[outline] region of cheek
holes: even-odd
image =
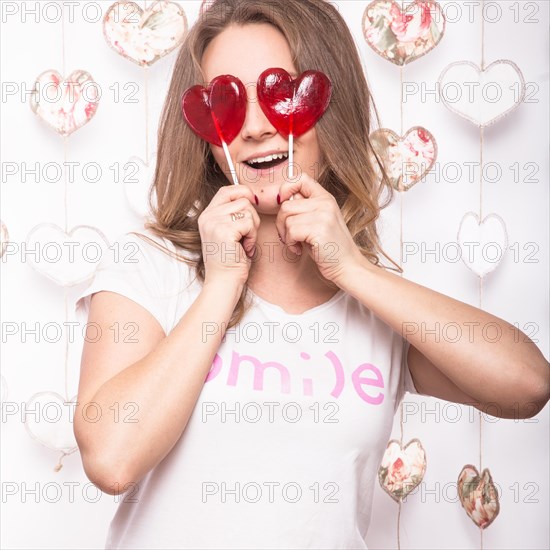
[[[216,163],[222,168],[224,167],[226,162],[225,160],[225,156],[223,152],[223,149],[216,147],[210,146],[210,149],[214,158]]]

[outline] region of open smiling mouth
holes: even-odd
[[[279,154],[275,154],[264,157],[260,157],[253,159],[244,162],[245,165],[256,170],[266,170],[277,166],[285,162],[288,157],[288,153],[281,153]]]

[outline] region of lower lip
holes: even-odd
[[[275,170],[276,171],[282,170],[284,175],[285,173],[288,177],[288,168],[289,160],[287,157],[284,162],[270,168],[261,169],[257,169],[252,167],[247,164],[243,163],[244,169],[244,173],[250,175],[254,178],[262,178],[271,176],[272,178],[275,174]]]

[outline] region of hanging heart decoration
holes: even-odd
[[[257,83],[257,94],[260,105],[265,115],[278,132],[286,138],[291,134],[295,137],[299,137],[313,127],[326,111],[329,105],[332,93],[332,85],[330,79],[323,73],[319,71],[307,71],[301,74],[297,79],[293,80],[291,75],[285,70],[281,68],[268,69],[261,74]]]
[[[68,233],[58,226],[50,223],[42,223],[32,228],[27,237],[26,242],[27,250],[37,250],[36,254],[31,254],[29,258],[31,266],[39,273],[59,285],[64,287],[73,286],[92,278],[103,255],[109,253],[109,243],[104,234],[97,228],[85,225],[76,226]]]
[[[131,174],[124,178],[124,184],[123,182],[125,196],[132,211],[141,218],[146,218],[152,216],[149,205],[148,200],[150,190],[154,181],[156,165],[156,155],[152,154],[147,162],[136,156],[130,157],[126,165],[132,168]],[[156,207],[156,195],[153,191],[152,199],[153,203],[153,207]]]
[[[26,430],[31,437],[41,444],[52,450],[60,451],[66,454],[74,453],[78,448],[74,435],[72,421],[77,400],[77,396],[73,397],[70,401],[66,401],[62,396],[55,392],[46,391],[34,394],[26,403],[25,411],[38,411],[38,414],[30,413],[24,415],[24,422]]]
[[[439,96],[446,107],[452,112],[468,120],[480,128],[493,124],[517,108],[523,101],[525,97],[525,82],[522,72],[516,64],[508,60],[497,60],[489,65],[482,71],[477,64],[467,61],[460,61],[452,63],[443,70],[438,80],[438,86]]]
[[[8,395],[8,388],[6,380],[3,375],[0,375],[0,405],[6,402]]]
[[[370,135],[372,146],[379,157],[394,189],[398,191],[406,191],[420,181],[434,166],[437,156],[437,144],[433,135],[423,127],[415,126],[409,130],[402,138],[390,129],[378,129]],[[371,163],[380,179],[382,176],[379,165],[371,154]]]
[[[54,70],[46,70],[38,76],[29,99],[32,111],[58,133],[63,136],[69,135],[89,122],[96,113],[99,101],[99,86],[88,72],[81,70],[74,71],[65,79],[61,74]]]
[[[141,66],[150,66],[179,46],[187,33],[188,25],[184,10],[178,4],[164,0],[157,0],[148,8],[144,10],[133,1],[117,1],[109,7],[103,19],[103,31],[105,39],[110,47],[124,57]]]
[[[7,248],[7,245],[9,241],[9,235],[8,230],[4,222],[0,221],[0,258],[3,257]]]
[[[378,476],[379,482],[383,490],[389,494],[396,502],[400,502],[404,498],[415,488],[419,485],[423,478],[427,467],[426,454],[420,440],[415,438],[409,441],[404,449],[398,440],[389,440],[378,471]]]
[[[216,1],[217,0],[202,0],[201,6],[200,7],[200,11],[199,15],[202,15],[210,9]]]
[[[440,6],[436,1],[414,1],[407,6],[405,10],[401,9],[397,2],[388,0],[376,0],[368,5],[364,12],[362,24],[364,37],[369,45],[375,52],[394,64],[402,66],[415,60],[431,51],[442,39],[445,28],[445,18]]]
[[[508,237],[505,222],[500,216],[494,213],[489,214],[481,221],[475,212],[467,212],[462,219],[458,231],[457,240],[461,248],[461,257],[466,266],[478,276],[483,277],[495,269],[501,262],[508,247]]]
[[[457,482],[457,490],[460,501],[467,514],[479,528],[485,529],[492,523],[499,513],[500,509],[498,493],[494,485],[489,469],[485,468],[482,473],[481,476],[475,466],[468,464],[463,467]]]
[[[198,85],[189,88],[182,96],[182,115],[192,130],[201,138],[214,145],[221,147],[223,141],[227,144],[231,143],[239,133],[244,123],[246,112],[247,93],[243,83],[236,77],[229,75],[220,75],[212,80],[208,88]]]

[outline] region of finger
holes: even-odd
[[[234,228],[238,233],[237,237],[248,257],[252,257],[255,251],[257,239],[258,228],[252,212],[244,211],[245,217],[243,218],[237,219],[233,222]]]
[[[320,212],[324,207],[324,200],[317,198],[309,198],[309,200],[303,200],[305,197],[299,194],[297,195],[302,197],[302,200],[293,201],[285,201],[282,203],[277,215],[275,223],[279,235],[285,243],[286,241],[286,224],[288,219],[293,216],[298,216]],[[313,223],[318,221],[316,217],[312,217]],[[328,195],[332,197],[329,193],[325,193],[325,197]]]
[[[241,198],[247,198],[251,204],[255,204],[254,194],[248,185],[228,185],[220,188],[213,197],[210,203],[211,206],[215,206],[230,203]]]
[[[298,254],[305,248],[310,248],[312,243],[319,241],[318,229],[319,217],[319,212],[307,212],[297,216],[288,218],[286,225],[286,245]]]
[[[327,192],[319,183],[307,174],[303,172],[299,178],[295,181],[289,181],[284,183],[280,186],[279,193],[281,203],[289,199],[293,195],[300,193],[303,198],[315,197]]]
[[[247,254],[251,257],[254,255],[256,247],[258,234],[258,230],[260,225],[260,218],[257,212],[254,208],[249,206],[246,211],[245,216],[249,213],[251,217],[252,224],[244,235],[241,243]]]
[[[312,201],[298,200],[296,201],[286,201],[282,203],[277,215],[275,223],[278,233],[282,239],[283,242],[287,243],[286,234],[286,225],[289,217],[311,212],[313,207]]]
[[[257,241],[257,234],[260,223],[260,217],[255,209],[246,198],[242,198],[228,204],[222,205],[218,210],[218,217],[220,220],[220,224],[225,224],[230,230],[235,231],[234,236],[234,240],[240,242],[247,253],[248,254],[252,253]],[[231,215],[231,214],[238,212],[242,213],[245,217],[233,219]]]
[[[287,235],[287,245],[295,254],[300,255],[303,253],[304,248],[308,249],[312,249],[312,243],[317,242],[312,231],[314,220],[308,222],[307,219],[298,223],[294,223],[288,228]]]
[[[216,215],[225,215],[229,216],[230,214],[251,209],[255,210],[250,203],[249,198],[238,198],[233,201],[219,205],[216,209]]]

